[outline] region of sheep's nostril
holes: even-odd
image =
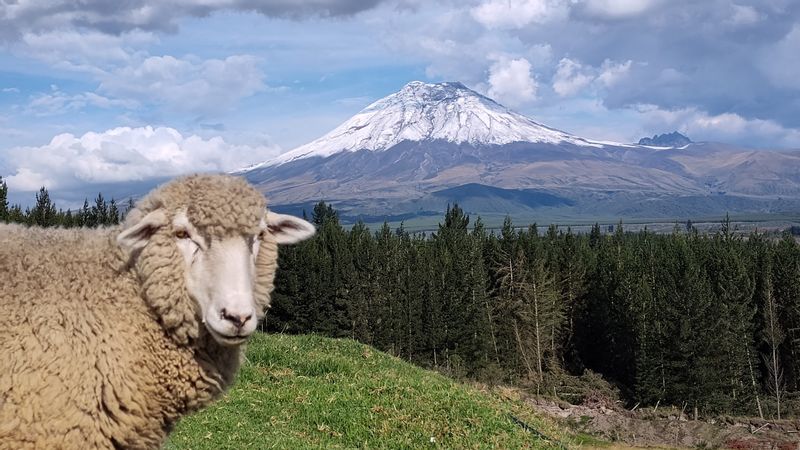
[[[227,310],[223,308],[220,312],[223,319],[228,321],[234,324],[238,328],[242,328],[248,320],[252,318],[253,314],[245,315],[231,314],[227,312]]]

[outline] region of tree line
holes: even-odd
[[[23,209],[19,204],[10,205],[8,199],[8,186],[0,175],[0,222],[15,223],[42,226],[60,226],[65,228],[78,227],[93,227],[119,224],[125,212],[133,207],[133,199],[129,200],[123,211],[113,197],[108,202],[100,192],[91,205],[86,198],[82,207],[75,210],[70,209],[64,210],[56,207],[55,203],[51,200],[48,190],[43,186],[35,195],[34,206]]]
[[[578,234],[552,226],[540,233],[535,224],[520,230],[507,218],[501,230],[488,232],[478,217],[474,222],[457,206],[449,207],[436,232],[414,234],[384,225],[374,233],[361,223],[345,229],[332,206],[321,203],[314,208],[311,219],[319,230],[313,239],[281,250],[272,308],[265,319],[268,331],[310,333],[353,338],[425,367],[436,368],[456,376],[494,382],[515,383],[572,401],[570,390],[602,375],[630,405],[674,405],[692,415],[734,413],[776,418],[799,413],[800,399],[800,247],[789,232],[781,238],[768,238],[761,234],[738,235],[726,219],[715,234],[699,234],[694,228],[676,228],[672,234],[626,233],[621,225],[607,235],[596,224],[589,234]]]
[[[318,231],[313,239],[281,249],[272,306],[262,326],[272,332],[313,333],[356,339],[414,363],[460,377],[491,382],[513,383],[572,401],[610,384],[629,406],[670,404],[696,415],[732,413],[776,418],[799,415],[800,403],[800,246],[789,231],[780,239],[757,233],[741,236],[726,219],[714,234],[702,234],[690,226],[665,234],[625,232],[621,224],[604,234],[598,224],[586,235],[552,226],[540,231],[535,224],[519,229],[508,217],[499,231],[487,230],[479,217],[473,221],[456,205],[449,207],[435,233],[413,233],[385,224],[374,232],[361,222],[345,229],[331,206],[321,202],[314,207],[311,219]],[[0,221],[46,226],[93,226],[118,223],[122,214],[113,199],[107,203],[102,195],[76,211],[56,209],[46,189],[41,188],[31,209],[8,204],[6,184],[0,178]]]

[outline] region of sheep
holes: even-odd
[[[159,448],[179,418],[210,403],[230,386],[239,367],[244,343],[269,304],[277,262],[277,245],[297,242],[314,234],[314,227],[306,221],[266,210],[264,196],[242,179],[225,175],[192,175],[160,186],[142,199],[120,227],[92,230],[26,228],[18,225],[0,225],[0,448]]]

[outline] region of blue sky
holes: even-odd
[[[761,148],[800,149],[800,2],[792,0],[731,1],[645,0],[484,0],[450,1],[394,0],[271,0],[124,0],[0,2],[0,173],[14,192],[30,192],[45,184],[53,191],[92,193],[99,186],[145,180],[199,170],[228,170],[270,158],[325,133],[373,101],[397,90],[410,81],[458,81],[544,124],[589,138],[630,142],[651,134],[679,130],[696,140],[714,140]]]

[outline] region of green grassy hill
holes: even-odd
[[[165,449],[319,448],[555,448],[570,446],[570,439],[566,432],[536,415],[521,402],[495,393],[487,393],[459,383],[433,372],[424,370],[351,340],[336,340],[315,336],[257,335],[250,342],[245,362],[236,384],[222,399],[210,407],[181,421],[166,445]]]

